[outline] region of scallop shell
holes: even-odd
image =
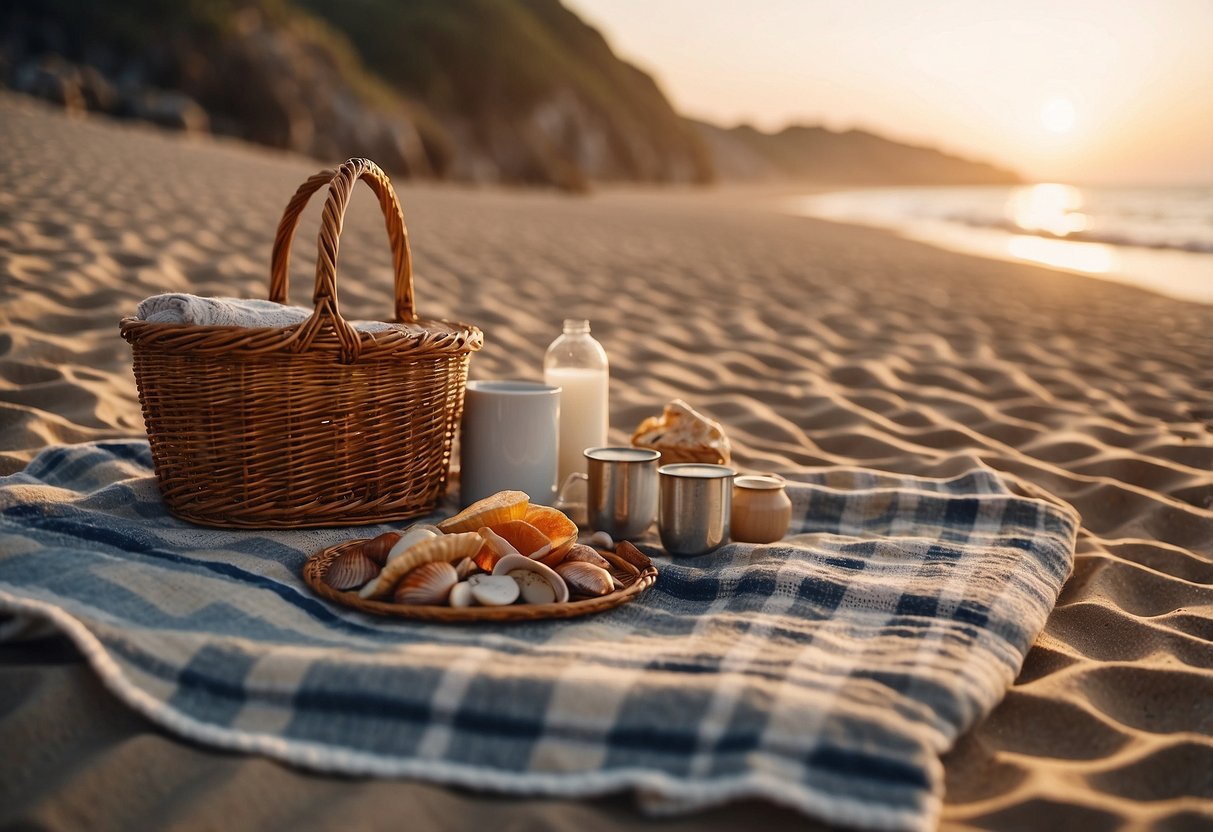
[[[442,536],[442,532],[435,527],[423,524],[419,524],[411,527],[405,531],[387,553],[386,561],[390,562],[419,543]]]
[[[591,547],[583,544],[575,544],[567,553],[564,557],[562,562],[566,563],[571,562],[583,562],[590,563],[601,568],[609,571],[611,565],[609,561]]]
[[[447,562],[438,561],[425,563],[412,570],[402,578],[393,593],[393,599],[396,603],[412,605],[438,605],[445,604],[452,589],[458,582],[455,567]]]
[[[493,575],[508,575],[515,578],[519,584],[523,596],[527,603],[537,603],[528,597],[528,587],[532,587],[532,579],[515,575],[516,572],[523,572],[529,575],[534,575],[543,580],[550,587],[552,598],[546,602],[565,603],[569,597],[569,587],[558,573],[540,562],[520,554],[502,556],[494,568]],[[530,597],[542,597],[532,588]]]
[[[468,583],[473,597],[479,604],[487,606],[505,606],[513,603],[519,597],[520,589],[519,584],[507,575],[476,575],[469,578]]]
[[[390,531],[364,542],[362,550],[368,557],[381,567],[386,563],[388,555],[392,548],[402,536],[400,532]]]
[[[363,598],[379,598],[388,596],[398,580],[406,574],[424,563],[439,562],[452,563],[474,555],[483,543],[483,539],[475,532],[445,535],[421,541],[392,559],[375,579],[362,588],[358,595]]]
[[[501,491],[474,503],[456,515],[437,524],[441,531],[448,534],[473,531],[481,527],[494,525],[512,520],[521,519],[525,516],[529,503],[529,497],[526,493],[518,491]]]
[[[599,596],[609,594],[614,588],[615,582],[608,571],[590,563],[573,561],[564,563],[557,566],[555,570],[564,580],[571,591],[582,595]]]
[[[355,548],[345,552],[334,559],[323,577],[324,582],[338,591],[347,591],[359,588],[379,574],[380,568],[376,562],[366,555],[363,549]]]

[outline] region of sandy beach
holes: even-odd
[[[458,319],[483,328],[487,346],[472,358],[472,378],[540,378],[543,352],[567,316],[587,317],[610,357],[612,440],[625,441],[640,420],[681,397],[726,425],[741,470],[787,472],[799,467],[848,464],[907,474],[946,475],[975,459],[1073,505],[1082,515],[1075,570],[1015,685],[994,712],[946,756],[945,829],[1195,828],[1213,823],[1213,309],[1067,273],[952,254],[876,231],[779,214],[758,192],[604,190],[589,196],[413,184],[396,183],[414,246],[417,306],[425,317]],[[321,167],[315,160],[99,119],[73,119],[33,101],[0,97],[0,474],[14,473],[46,445],[143,434],[129,351],[116,326],[147,295],[170,291],[263,298],[271,243],[281,209],[298,183]],[[35,749],[20,778],[0,777],[0,822],[121,829],[128,817],[158,818],[164,828],[207,828],[230,820],[313,828],[388,806],[401,797],[396,784],[320,777],[264,760],[214,752],[178,739],[123,709],[65,642],[0,646],[0,747]],[[413,784],[407,792],[425,820],[436,823],[452,812],[522,826],[551,811],[548,828],[613,829],[657,824],[609,802],[513,800]],[[338,289],[347,318],[390,316],[390,255],[375,203],[368,191],[356,194],[342,239]],[[662,828],[722,828],[757,817],[792,827],[802,820],[784,809],[741,805],[664,824]],[[292,302],[308,303],[318,208],[304,214],[292,268]],[[138,771],[137,799],[123,803],[116,790],[128,793]],[[274,796],[252,808],[245,799],[258,792]]]

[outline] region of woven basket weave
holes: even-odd
[[[312,315],[298,326],[271,328],[169,324],[124,318],[119,331],[132,346],[135,374],[160,490],[171,514],[190,521],[215,527],[312,527],[374,523],[429,514],[443,494],[449,472],[453,437],[461,415],[470,354],[484,344],[481,330],[467,324],[419,319],[414,311],[410,248],[403,216],[389,179],[372,161],[355,159],[310,177],[291,198],[279,225],[272,253],[269,299],[287,302],[289,250],[301,212],[315,190],[329,187],[321,221]],[[359,332],[340,315],[336,287],[336,262],[344,215],[354,186],[361,178],[375,192],[384,215],[394,264],[395,324],[384,332]]]

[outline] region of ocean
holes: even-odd
[[[837,191],[789,198],[783,209],[805,216],[890,229],[906,236],[952,250],[989,257],[1027,262],[1126,283],[1183,300],[1213,304],[1213,187],[1078,187],[1056,183],[1010,187],[885,188]]]

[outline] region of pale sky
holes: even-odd
[[[744,121],[772,131],[792,122],[824,124],[835,129],[856,127],[1012,167],[1030,179],[1076,183],[1213,184],[1213,0],[765,0],[563,0],[573,10],[604,33],[618,55],[652,73],[680,113],[730,126]]]

